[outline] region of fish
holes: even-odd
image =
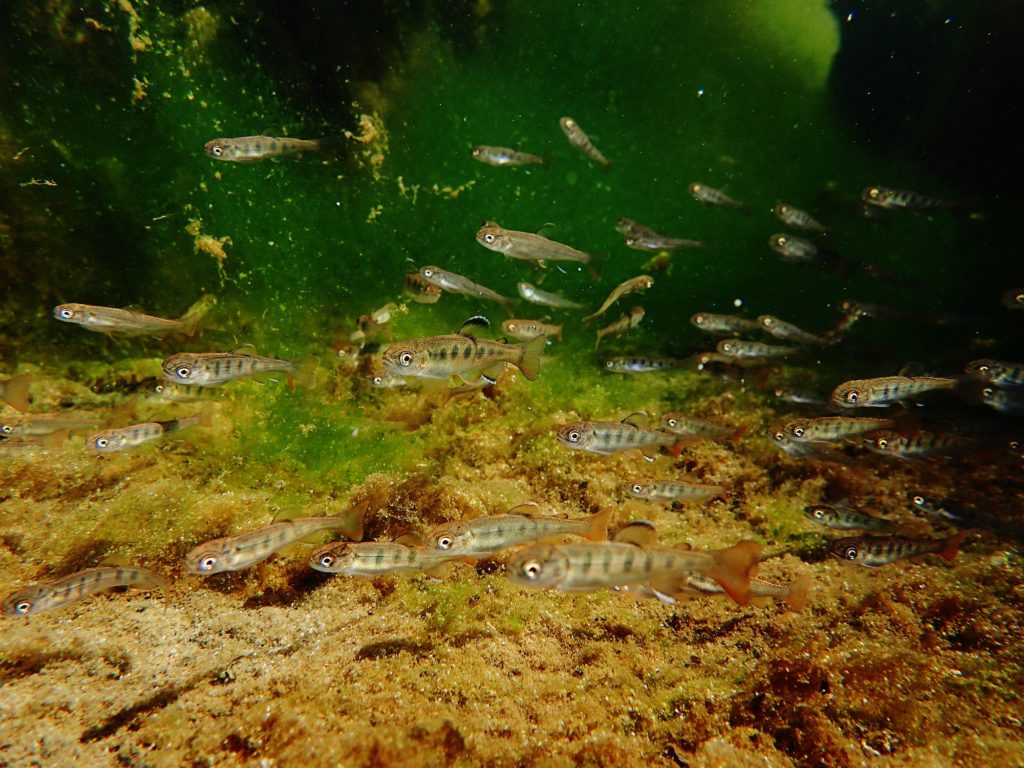
[[[970,401],[990,407],[1004,414],[1018,416],[1024,414],[1024,393],[1014,390],[1009,390],[987,386],[967,395]]]
[[[1002,304],[1007,308],[1017,310],[1024,310],[1024,288],[1011,288],[1003,293],[1002,298]]]
[[[558,516],[540,516],[524,508],[537,508],[536,502],[516,506],[506,514],[481,517],[466,521],[445,523],[434,527],[425,535],[426,547],[451,555],[478,557],[493,554],[520,544],[537,542],[555,536],[570,535],[579,536],[592,541],[606,541],[608,523],[613,512],[610,508],[589,517],[574,519]]]
[[[382,362],[386,369],[395,375],[439,379],[459,376],[467,381],[481,373],[493,382],[504,369],[506,363],[516,366],[529,381],[536,380],[539,374],[541,354],[547,341],[542,335],[524,343],[512,344],[477,338],[471,329],[474,325],[486,327],[490,324],[484,317],[474,316],[466,321],[455,334],[413,339],[389,345],[382,354]]]
[[[953,389],[959,384],[958,379],[947,377],[907,376],[898,375],[869,379],[851,380],[838,385],[830,395],[830,403],[844,408],[885,406],[895,402],[910,400],[923,393]]]
[[[410,384],[409,380],[404,377],[395,375],[388,372],[370,374],[369,382],[372,387],[380,389],[399,389],[408,388]]]
[[[315,384],[315,371],[317,360],[313,359],[299,363],[234,351],[227,353],[213,352],[209,353],[193,352],[178,353],[163,359],[162,366],[165,380],[172,383],[187,384],[191,386],[214,387],[241,378],[260,376],[278,372],[287,374],[289,381],[311,389]]]
[[[674,503],[679,502],[701,502],[716,498],[728,500],[728,489],[724,486],[669,480],[657,480],[650,478],[630,481],[626,485],[626,489],[633,497],[649,501]]]
[[[658,372],[670,370],[689,369],[694,368],[694,361],[689,358],[685,359],[673,358],[658,358],[638,356],[621,356],[604,359],[603,369],[610,372],[635,374],[653,372]]]
[[[855,509],[846,507],[823,504],[805,505],[804,512],[806,517],[815,522],[834,529],[843,530],[859,530],[883,532],[890,532],[896,530],[897,524],[892,521],[872,516]]]
[[[398,313],[407,311],[405,305],[401,308],[394,303],[389,303],[368,314],[362,314],[357,321],[357,330],[350,335],[350,342],[364,344],[383,334],[390,341],[393,337],[390,325]]]
[[[773,207],[773,214],[781,221],[789,226],[808,231],[817,232],[823,234],[828,232],[827,228],[815,219],[807,212],[785,203],[780,203]]]
[[[704,440],[725,438],[733,441],[737,440],[747,431],[745,426],[737,429],[687,417],[680,412],[668,412],[663,415],[660,421],[661,427],[667,431],[678,436],[688,438],[694,442]]]
[[[166,434],[193,426],[207,426],[211,423],[208,410],[203,412],[183,419],[147,422],[116,429],[109,429],[93,434],[86,438],[86,445],[100,453],[108,453],[131,449],[140,445],[157,440]]]
[[[9,455],[13,454],[30,455],[40,451],[44,452],[62,448],[69,438],[68,430],[59,430],[40,437],[20,440],[0,439],[0,455]]]
[[[863,189],[861,193],[861,200],[869,205],[888,210],[917,210],[946,209],[955,207],[954,204],[936,197],[921,194],[913,191],[893,189],[884,187],[870,186]]]
[[[514,166],[540,165],[546,168],[548,164],[546,158],[538,155],[518,151],[510,148],[494,146],[479,145],[472,148],[471,155],[477,160],[485,164],[497,167]]]
[[[913,562],[919,562],[928,554],[935,554],[949,562],[954,562],[961,546],[970,533],[966,530],[949,537],[941,539],[913,538],[898,535],[888,536],[870,536],[841,538],[834,541],[830,548],[830,554],[840,560],[871,568],[883,566],[904,559],[909,559]]]
[[[697,572],[713,579],[721,585],[733,600],[742,605],[750,601],[750,575],[760,558],[761,547],[753,541],[743,541],[727,549],[702,551],[656,545],[653,541],[653,527],[643,522],[628,525],[617,534],[614,541],[588,544],[533,545],[518,552],[509,563],[506,573],[513,583],[533,588],[550,588],[562,591],[588,591],[634,585],[648,584],[662,593],[671,594],[679,588],[689,573]]]
[[[263,160],[298,154],[305,152],[319,152],[322,143],[318,140],[307,140],[283,137],[257,136],[246,136],[234,138],[217,138],[204,144],[204,153],[211,158],[222,161],[242,163],[258,162]]]
[[[424,572],[439,577],[453,561],[474,562],[440,551],[426,548],[417,534],[407,534],[391,542],[335,542],[318,548],[309,556],[308,565],[319,572],[369,578],[396,572]]]
[[[775,338],[803,345],[809,344],[823,346],[831,344],[830,340],[817,335],[806,332],[794,325],[770,315],[760,315],[757,320],[763,330]]]
[[[590,138],[571,117],[562,117],[559,122],[563,132],[572,146],[579,150],[589,158],[599,164],[607,170],[612,164],[593,144]]]
[[[517,286],[520,296],[527,301],[534,304],[559,309],[576,310],[585,308],[583,304],[565,298],[559,294],[544,291],[527,282],[519,282]]]
[[[30,387],[33,378],[31,374],[20,374],[4,380],[0,380],[0,401],[4,402],[19,411],[26,411],[30,404]]]
[[[25,414],[14,418],[4,418],[0,415],[0,438],[7,439],[15,438],[23,440],[29,440],[60,431],[72,432],[76,430],[95,429],[107,414],[85,411],[68,411],[66,412]]]
[[[869,418],[833,416],[788,421],[783,428],[790,439],[800,442],[834,442],[878,430],[891,429],[895,421],[887,418]]]
[[[799,351],[796,347],[780,346],[757,342],[738,339],[727,339],[719,342],[716,347],[718,352],[731,358],[748,359],[763,359],[783,357]]]
[[[199,387],[165,381],[157,381],[149,388],[147,396],[161,400],[173,402],[191,402],[204,401],[223,397],[223,391],[218,389]]]
[[[1007,362],[989,359],[981,359],[968,362],[965,367],[965,373],[974,378],[985,381],[998,387],[1009,388],[1024,388],[1024,363]]]
[[[789,234],[776,233],[770,236],[768,243],[769,247],[781,256],[786,261],[794,263],[819,263],[826,260],[821,249],[811,241]]]
[[[270,524],[261,528],[232,536],[213,539],[197,546],[189,552],[185,559],[186,568],[192,574],[206,576],[221,572],[243,570],[264,560],[277,551],[321,531],[342,530],[347,538],[357,540],[362,539],[362,519],[361,514],[355,524],[351,519],[335,517],[315,517],[297,518]]]
[[[625,236],[625,242],[626,246],[637,250],[659,252],[657,251],[670,251],[682,248],[691,248],[695,249],[706,248],[704,243],[696,240],[675,238],[657,232],[626,217],[622,217],[618,221],[616,229]]]
[[[906,495],[911,503],[911,508],[915,515],[925,514],[945,524],[963,528],[973,523],[977,513],[947,499],[933,499],[919,491],[911,491]]]
[[[801,612],[806,603],[811,586],[811,580],[809,574],[803,574],[791,582],[784,584],[778,584],[758,578],[750,578],[751,603],[758,605],[764,604],[769,598],[784,602],[788,610],[798,613]],[[677,598],[713,597],[726,593],[716,581],[696,572],[688,575],[684,587],[671,596]]]
[[[978,444],[974,439],[950,433],[940,433],[924,430],[918,430],[911,435],[906,435],[890,430],[878,430],[864,437],[864,445],[876,453],[905,459],[926,457],[937,454],[949,454],[967,451]]]
[[[103,566],[87,569],[53,580],[27,586],[5,598],[2,607],[3,615],[11,617],[32,615],[61,609],[94,594],[121,587],[133,587],[141,589],[160,589],[166,594],[169,589],[169,582],[162,576],[142,567],[112,566]]]
[[[54,318],[63,322],[79,325],[88,330],[115,336],[143,336],[162,337],[173,333],[189,337],[195,334],[199,323],[216,304],[216,296],[204,295],[178,319],[166,319],[131,310],[74,303],[57,305],[53,311]]]
[[[781,387],[773,390],[774,397],[780,401],[798,405],[806,405],[823,406],[827,405],[829,401],[823,396],[817,393],[785,387]]]
[[[594,313],[583,318],[584,321],[594,319],[603,314],[621,297],[632,293],[636,293],[648,290],[655,284],[653,278],[647,275],[641,275],[620,283],[610,294],[598,310]]]
[[[636,415],[646,415],[641,412],[629,415],[620,422],[592,421],[582,421],[560,426],[556,434],[558,442],[569,448],[605,455],[636,449],[652,462],[653,458],[644,453],[644,448],[663,447],[677,457],[687,442],[679,439],[667,431],[642,428],[630,420]]]
[[[501,328],[506,335],[521,341],[528,341],[539,336],[554,337],[562,341],[562,326],[534,320],[516,318],[505,320],[502,324]]]
[[[419,273],[425,281],[449,293],[466,295],[498,303],[510,311],[516,300],[504,296],[461,275],[431,265],[420,268]]]
[[[638,326],[645,316],[645,310],[641,307],[633,307],[610,324],[596,332],[595,350],[597,349],[602,339],[609,336],[616,336],[624,334]]]
[[[440,300],[442,293],[440,288],[426,281],[418,272],[407,273],[404,279],[404,293],[418,303],[429,304],[433,304]]]
[[[695,182],[689,185],[688,189],[693,198],[704,204],[737,209],[744,208],[745,204],[730,197],[720,190]]]
[[[762,330],[759,321],[734,315],[727,315],[702,312],[698,312],[691,316],[691,323],[700,330],[713,334],[726,335],[742,334]]]
[[[578,263],[584,266],[595,280],[600,280],[600,273],[595,265],[595,257],[592,255],[534,233],[505,229],[495,222],[487,221],[481,226],[476,235],[477,242],[489,250],[500,253],[509,258],[534,262],[541,266],[548,262],[564,261]]]

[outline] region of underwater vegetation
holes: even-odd
[[[1007,255],[1020,250],[1019,142],[1003,119],[1016,114],[1012,50],[1021,15],[994,3],[782,0],[642,4],[471,2],[31,2],[15,0],[0,10],[0,418],[0,765],[1022,766],[1024,467],[1024,269]]]

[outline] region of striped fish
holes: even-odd
[[[728,490],[725,486],[703,484],[669,480],[657,480],[646,478],[627,483],[626,488],[631,495],[637,498],[649,501],[664,502],[701,502],[716,498],[728,499]]]
[[[626,417],[621,422],[581,421],[562,426],[557,430],[557,441],[570,448],[605,455],[631,450],[639,450],[647,460],[653,461],[653,457],[646,455],[645,449],[663,447],[677,457],[687,442],[666,431],[643,428],[631,421],[636,415],[647,415],[640,412]]]
[[[204,153],[211,158],[226,162],[249,163],[306,152],[318,152],[321,144],[318,140],[306,140],[283,137],[260,136],[229,138],[220,138],[209,141],[204,146]]]
[[[193,426],[210,426],[210,416],[208,410],[183,419],[141,423],[121,428],[104,430],[86,438],[86,445],[101,453],[109,453],[130,449],[146,443],[156,441],[166,434]]]
[[[781,203],[774,206],[773,211],[774,215],[781,221],[789,226],[820,233],[827,233],[827,228],[813,218],[809,213],[788,204]]]
[[[12,594],[3,602],[2,613],[6,616],[26,616],[61,609],[91,595],[120,587],[133,587],[143,589],[160,589],[166,593],[170,585],[165,578],[145,568],[131,567],[102,566],[83,570],[55,580],[31,585]]]
[[[287,374],[290,382],[312,388],[315,384],[315,359],[300,364],[274,358],[236,352],[222,353],[187,353],[172,354],[161,363],[166,381],[194,386],[213,387],[238,379],[280,372]]]
[[[421,539],[416,534],[408,534],[392,542],[335,542],[316,549],[310,556],[308,563],[311,568],[320,572],[370,578],[396,572],[425,572],[431,575],[441,576],[453,560],[466,561],[446,553],[425,548]]]
[[[964,531],[944,539],[912,538],[901,536],[871,536],[840,538],[834,541],[830,549],[830,554],[837,559],[858,564],[864,567],[878,567],[908,558],[915,562],[922,560],[926,554],[935,554],[949,562],[954,562],[960,547],[970,532]]]
[[[847,381],[836,387],[830,397],[832,403],[844,408],[885,406],[903,400],[909,400],[920,394],[932,391],[953,389],[958,385],[958,379],[949,377],[903,376],[899,375],[869,379]]]
[[[200,321],[217,303],[216,296],[204,295],[178,319],[167,319],[125,309],[73,303],[57,305],[53,311],[54,318],[63,322],[79,325],[89,330],[115,336],[146,336],[161,337],[173,333],[189,336],[193,336]]]
[[[698,201],[707,205],[711,205],[738,209],[745,207],[745,204],[732,198],[720,190],[710,187],[706,185],[694,182],[688,186],[690,194]]]

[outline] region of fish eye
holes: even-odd
[[[94,445],[99,449],[103,449],[109,446],[110,442],[108,438],[104,437],[100,437],[95,440]]]
[[[800,438],[804,436],[805,432],[804,428],[802,426],[798,426],[793,429],[793,433],[796,437]]]
[[[677,426],[679,421],[675,418],[671,418],[667,420],[667,422],[668,426],[673,428]]]
[[[430,278],[433,274],[433,270],[429,269],[424,269],[422,273],[424,277]]]
[[[380,385],[383,381],[383,377],[379,376],[374,376],[372,379],[372,383],[375,385]]]
[[[767,328],[772,326],[775,322],[774,318],[770,317],[764,317],[761,321],[762,325]]]
[[[915,495],[912,500],[915,505],[919,506],[923,506],[926,500],[923,496],[919,495]]]
[[[209,571],[216,567],[217,563],[217,558],[213,556],[208,556],[200,561],[200,569],[204,571]]]
[[[610,369],[614,367],[614,363],[612,360],[608,360],[605,364],[606,368]],[[511,331],[511,326],[510,329]]]
[[[400,354],[398,359],[400,364],[404,367],[411,365],[413,358],[412,353],[407,351]]]
[[[856,560],[858,555],[858,549],[855,547],[848,547],[844,553],[845,558],[849,560]]]
[[[733,343],[729,342],[727,342],[722,345],[722,350],[727,353],[732,351],[734,347]]]
[[[220,157],[223,153],[223,148],[218,145],[214,145],[211,149],[211,153],[216,157]]]
[[[776,441],[783,442],[785,439],[785,435],[783,432],[779,431],[774,434],[774,438]]]
[[[65,308],[59,311],[60,317],[64,319],[71,319],[75,313],[71,309]]]
[[[638,484],[634,484],[631,488],[631,490],[634,494],[638,495],[642,493],[643,489],[642,485]]]
[[[788,239],[785,235],[780,235],[775,238],[776,244],[780,246],[786,245]]]
[[[318,561],[320,566],[327,568],[331,567],[333,565],[335,558],[330,554],[324,554],[320,556]]]
[[[994,389],[990,387],[987,387],[982,390],[981,394],[984,399],[992,399],[995,393]]]
[[[31,601],[26,600],[22,600],[14,605],[14,610],[16,614],[22,615],[26,614],[31,610],[32,606]]]
[[[155,393],[160,394],[164,391],[165,387],[164,384],[160,383],[161,384],[156,384],[154,387],[154,391]]]
[[[879,438],[876,442],[877,447],[880,449],[886,449],[889,443],[888,439],[884,438]]]
[[[779,212],[783,214],[788,213],[790,210],[790,206],[789,206],[785,204],[780,204],[779,207]]]
[[[581,433],[577,430],[573,430],[568,432],[566,436],[569,441],[574,443],[578,442],[581,438]]]
[[[182,379],[186,379],[191,376],[192,370],[190,366],[183,365],[178,367],[175,371],[175,375]]]
[[[446,534],[439,537],[436,542],[438,548],[444,550],[450,549],[453,544],[453,536]]]
[[[698,314],[693,317],[693,322],[698,325],[705,323],[705,318],[702,314]]]
[[[536,580],[540,575],[542,570],[542,566],[539,562],[530,560],[523,564],[522,569],[524,575],[531,581]]]
[[[1008,447],[1013,451],[1019,451],[1021,446],[1019,441],[1015,440],[1009,440]]]
[[[488,233],[484,235],[484,240],[489,244],[493,243],[495,239],[495,237],[493,233]]]
[[[0,432],[6,435],[12,434],[14,430],[12,426],[7,424],[3,424],[5,425],[0,426]]]
[[[824,511],[822,509],[818,508],[813,511],[814,517],[817,519],[823,519],[824,515]]]
[[[858,390],[849,390],[844,397],[845,402],[852,404],[856,404],[859,400],[860,396]]]
[[[873,187],[868,190],[868,196],[873,199],[877,199],[880,194],[880,189],[876,187]]]

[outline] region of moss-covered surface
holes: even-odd
[[[822,3],[787,0],[768,21],[757,2],[646,4],[627,19],[578,3],[532,9],[495,2],[340,5],[300,23],[279,4],[108,3],[12,3],[0,53],[0,155],[0,276],[10,291],[0,312],[0,377],[33,372],[33,410],[108,409],[113,426],[210,410],[213,421],[128,453],[97,457],[76,434],[61,451],[0,451],[0,593],[107,561],[143,564],[173,579],[169,599],[134,592],[92,598],[59,613],[3,622],[0,637],[0,765],[213,765],[940,766],[1024,764],[1020,719],[1024,664],[1017,631],[1024,616],[1020,459],[993,451],[951,461],[815,463],[778,453],[765,431],[783,415],[765,393],[782,384],[826,390],[845,377],[892,373],[911,359],[945,371],[982,352],[1020,360],[1015,320],[994,312],[1000,286],[1023,282],[985,259],[1017,244],[1019,225],[993,205],[985,222],[946,216],[862,220],[850,200],[865,183],[884,182],[957,197],[925,168],[855,145],[822,89],[838,35]],[[566,316],[566,342],[550,344],[537,382],[510,373],[486,390],[449,397],[442,389],[375,391],[365,376],[370,364],[339,356],[359,316],[399,297],[404,272],[428,262],[465,274],[507,295],[531,270],[477,247],[472,234],[484,218],[529,230],[555,219],[552,237],[612,256],[604,280],[552,270],[544,285],[597,306],[617,282],[639,273],[649,256],[625,249],[611,225],[624,214],[676,235],[707,239],[711,251],[677,253],[644,297],[645,323],[601,352],[685,355],[708,345],[686,321],[692,312],[742,306],[820,330],[836,321],[835,302],[848,296],[899,306],[910,314],[894,323],[863,321],[842,345],[737,383],[689,372],[626,377],[602,373],[592,349],[594,329]],[[504,556],[456,566],[443,578],[332,579],[305,566],[312,539],[245,571],[201,579],[186,573],[182,557],[199,542],[294,516],[366,512],[366,538],[389,539],[448,520],[498,513],[530,499],[573,517],[613,507],[615,525],[651,519],[665,543],[717,548],[751,537],[766,547],[760,576],[779,582],[809,573],[815,588],[802,614],[707,599],[671,607],[608,593],[573,595],[519,590],[502,575]],[[867,571],[828,558],[827,536],[803,517],[805,503],[846,499],[902,521],[909,532],[939,534],[905,508],[907,490],[974,500],[1006,521],[1009,537],[977,536],[953,566],[934,560]],[[292,390],[285,382],[236,382],[206,403],[170,404],[142,397],[171,351],[232,349],[245,342],[287,359],[319,358],[318,387]],[[571,453],[553,439],[558,424],[672,410],[747,429],[741,440],[700,443],[675,459]],[[220,300],[201,336],[188,340],[111,340],[50,319],[58,300],[141,307],[177,316],[204,291]],[[764,242],[780,226],[766,211],[780,198],[812,209],[830,224],[851,271],[838,273],[779,263]],[[206,139],[264,131],[330,138],[328,154],[251,166],[216,164],[200,152]],[[626,497],[628,479],[689,477],[730,487],[729,499],[672,509]],[[413,304],[393,322],[396,338],[452,332],[468,314],[498,311],[466,297],[446,296],[435,306]],[[551,171],[484,168],[468,156],[475,143],[509,144],[552,157]],[[571,113],[616,163],[607,174],[570,149],[556,125]],[[750,216],[698,206],[684,191],[698,179],[752,202]],[[856,265],[869,259],[918,282],[914,289],[871,278]],[[939,310],[985,313],[976,325],[920,322]]]

